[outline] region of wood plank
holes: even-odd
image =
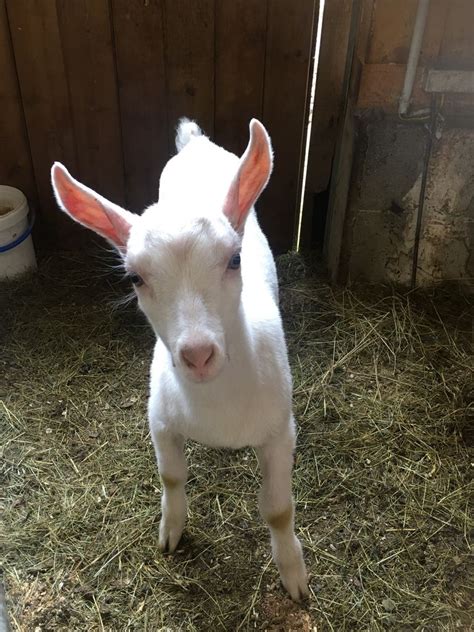
[[[179,118],[185,116],[196,120],[206,134],[212,137],[214,133],[214,0],[164,0],[165,18],[165,50],[167,85],[168,119],[170,147],[174,149],[175,128]]]
[[[248,130],[249,122],[253,117],[260,118],[262,113],[264,74],[267,8],[267,0],[216,0],[215,85],[215,140],[227,149],[239,155],[244,151],[248,140]]]
[[[37,205],[37,193],[22,106],[6,10],[5,1],[0,0],[0,78],[0,109],[1,113],[0,120],[0,184],[16,187],[23,191],[32,205]]]
[[[370,63],[407,63],[409,46],[417,9],[418,0],[405,0],[402,4],[396,0],[387,0],[376,3],[372,23],[372,29],[366,61]]]
[[[120,120],[118,106],[118,95],[109,6],[107,0],[57,0],[60,29],[71,101],[72,116],[77,148],[78,177],[88,185],[118,204],[124,204],[124,178]]]
[[[419,0],[385,0],[376,3],[372,23],[370,40],[366,59],[367,63],[391,63],[406,64]],[[420,57],[420,64],[427,64],[436,59],[439,52],[446,16],[450,3],[445,0],[431,0],[427,20]]]
[[[389,112],[397,112],[400,96],[403,88],[406,66],[402,64],[365,64],[362,69],[359,92],[357,103],[357,108],[382,108]],[[429,106],[430,96],[424,91],[423,84],[424,68],[419,67],[416,74],[410,105],[411,110]]]
[[[326,233],[324,245],[324,255],[332,284],[340,280],[341,252],[345,229],[347,206],[351,181],[353,164],[355,129],[352,103],[349,104],[344,114],[341,133],[335,158],[335,170],[331,184],[330,199],[328,213],[328,221],[326,225]]]
[[[318,65],[315,98],[307,176],[307,188],[316,193],[325,190],[328,185],[338,127],[343,105],[342,99],[344,71],[346,59],[352,0],[334,0],[326,4],[321,41],[320,55]]]
[[[427,74],[425,81],[425,89],[427,92],[450,93],[474,93],[474,71],[470,70],[436,70],[430,69]]]
[[[336,140],[343,108],[342,91],[351,12],[352,0],[333,0],[325,4],[316,79],[309,152],[305,186],[303,212],[300,240],[300,249],[307,250],[313,247],[313,239],[322,244],[323,236],[324,215],[316,217],[316,196],[328,188],[332,167]]]
[[[367,48],[373,12],[374,0],[361,0],[354,3],[352,9],[343,82],[343,116],[338,132],[330,188],[329,201],[323,248],[324,259],[332,282],[337,282],[341,276],[341,254],[346,225],[346,217],[349,193],[352,178],[355,135],[355,127],[354,112],[361,72],[361,61]]]
[[[44,0],[7,0],[7,7],[23,105],[41,210],[38,222],[55,242],[58,235],[70,235],[74,230],[73,223],[57,210],[50,183],[50,170],[52,163],[56,160],[62,161],[74,171],[76,166],[74,134],[72,128],[67,87],[55,3]]]
[[[377,6],[377,0],[356,0],[353,4],[353,8],[360,11],[359,25],[358,28],[357,39],[354,52],[356,65],[360,71],[360,66],[366,62],[369,49],[370,39],[372,35],[372,31],[374,18],[374,13]],[[360,4],[360,9],[357,9],[357,4]]]
[[[445,0],[431,0],[424,34],[422,47],[420,53],[419,65],[423,65],[430,66],[437,62],[440,50],[450,3]],[[413,29],[413,27],[410,34],[410,41]],[[408,61],[408,57],[404,62]]]
[[[316,20],[315,11],[317,3],[313,0],[301,0],[297,3],[287,0],[272,0],[268,6],[268,25],[266,55],[263,119],[272,139],[275,155],[275,164],[272,178],[257,207],[259,218],[275,252],[284,252],[294,246],[296,217],[299,211],[297,198],[300,185],[300,172],[306,128],[305,114],[309,96],[311,57],[313,46],[313,29]]]
[[[124,154],[126,195],[128,209],[140,211],[147,205],[157,200],[159,179],[161,172],[169,157],[168,134],[164,54],[162,1],[158,0],[150,0],[144,4],[142,0],[113,0],[112,9],[115,40]]]
[[[451,0],[449,3],[449,10],[445,26],[445,30],[440,52],[439,67],[446,69],[460,69],[469,70],[474,69],[474,4],[473,0]]]

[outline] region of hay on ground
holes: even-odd
[[[282,305],[295,384],[294,401],[299,430],[294,479],[298,527],[310,573],[311,599],[300,607],[290,603],[281,589],[270,556],[267,531],[259,519],[256,499],[260,477],[252,450],[232,452],[189,444],[189,517],[183,539],[175,556],[162,556],[157,548],[160,486],[146,422],[147,375],[153,340],[150,330],[134,305],[113,310],[110,304],[126,291],[116,276],[97,275],[97,262],[61,257],[43,261],[36,278],[2,289],[2,352],[0,360],[2,483],[1,557],[13,630],[308,630],[467,630],[469,619],[470,490],[473,401],[472,302],[467,296],[444,293],[400,293],[386,288],[332,289],[297,256],[280,259]]]

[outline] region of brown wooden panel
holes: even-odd
[[[353,174],[353,158],[355,139],[354,114],[359,82],[361,73],[361,60],[365,57],[372,19],[374,4],[374,0],[362,0],[352,6],[344,74],[342,99],[343,103],[343,112],[337,138],[331,179],[329,201],[323,248],[323,253],[331,281],[336,282],[340,276],[341,268],[341,254],[345,231],[347,206],[350,187]]]
[[[312,245],[313,234],[316,229],[313,225],[315,198],[315,194],[325,191],[329,184],[338,129],[343,108],[343,82],[352,4],[352,0],[333,0],[325,4],[317,72],[313,111],[311,116],[312,122],[305,187],[303,213],[300,240],[300,249],[309,249]],[[324,234],[317,235],[318,242],[323,240]]]
[[[164,166],[169,157],[163,34],[163,3],[158,0],[150,0],[144,4],[142,0],[113,0],[112,4],[123,139],[127,206],[135,211],[140,211],[147,205],[157,200],[159,177]]]
[[[383,2],[376,2],[373,17],[371,34],[366,62],[371,63],[397,63],[406,64],[419,0],[383,0]],[[431,0],[427,20],[420,57],[420,62],[424,65],[437,57],[439,50],[446,18],[446,13],[450,4],[451,0]]]
[[[244,150],[248,139],[248,125],[252,117],[260,118],[262,114],[263,86],[264,78],[267,6],[267,0],[216,0],[215,85],[215,141],[231,151],[240,155]]]
[[[327,188],[330,175],[339,120],[343,108],[342,97],[343,81],[346,58],[352,4],[352,0],[333,0],[325,4],[325,8],[317,75],[315,98],[307,176],[307,188],[315,192],[322,191]]]
[[[70,95],[73,122],[77,147],[78,176],[86,183],[118,204],[124,204],[124,182],[120,119],[118,108],[118,95],[108,0],[58,0],[59,21]]]
[[[371,37],[366,62],[371,63],[407,63],[409,46],[417,9],[418,0],[405,0],[401,3],[397,0],[387,0],[376,3],[373,17]]]
[[[397,112],[407,66],[400,64],[367,64],[362,68],[357,107],[362,108],[381,108],[393,112]],[[423,68],[418,68],[416,75],[410,103],[412,108],[425,107],[429,105],[430,97],[423,89]]]
[[[0,0],[0,122],[0,184],[17,187],[25,193],[30,201],[37,202],[37,194],[20,96],[5,4],[4,0]]]
[[[75,146],[70,114],[69,103],[56,11],[56,4],[47,0],[8,0],[7,7],[23,105],[42,215],[37,220],[53,238],[59,234],[67,234],[74,230],[70,221],[57,210],[57,206],[52,193],[50,181],[50,167],[55,160],[59,160],[75,170]]]
[[[474,0],[450,0],[444,35],[441,47],[441,55],[438,66],[447,69],[474,69]]]
[[[283,252],[293,247],[297,209],[297,204],[303,143],[305,137],[306,109],[310,84],[309,77],[313,47],[313,26],[316,22],[315,11],[316,2],[312,0],[300,0],[296,3],[290,0],[270,0],[268,7],[268,16],[263,119],[272,139],[275,155],[275,164],[272,178],[257,207],[263,227],[275,251]]]
[[[423,40],[419,63],[422,65],[430,66],[437,62],[439,54],[446,23],[447,16],[451,1],[441,0],[431,0]]]
[[[213,136],[214,130],[214,0],[165,0],[165,47],[168,112],[170,147],[174,146],[174,131],[179,118],[183,116],[195,119],[208,136]]]

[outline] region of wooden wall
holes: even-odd
[[[317,70],[308,158],[300,239],[300,249],[307,250],[313,248],[320,249],[325,239],[327,198],[329,191],[338,138],[344,125],[344,116],[346,104],[345,83],[344,81],[348,56],[349,36],[352,17],[360,0],[325,0],[319,55]]]
[[[282,251],[292,247],[309,75],[318,0],[117,0],[0,0],[0,183],[20,187],[39,210],[38,235],[58,246],[77,243],[79,231],[57,211],[48,179],[52,161],[62,161],[74,175],[109,198],[137,212],[157,198],[159,174],[173,151],[174,126],[181,115],[195,118],[208,135],[235,152],[242,152],[248,140],[248,120],[255,115],[267,125],[274,144],[276,162],[272,180],[259,205],[259,215],[275,250]]]
[[[329,183],[339,120],[343,109],[343,83],[352,8],[353,0],[326,0],[321,38],[320,54],[317,71],[314,111],[314,118],[311,130],[311,149],[309,157],[307,180],[307,189],[315,192],[325,191]]]
[[[363,67],[357,104],[359,108],[382,108],[388,112],[396,112],[403,84],[418,0],[403,0],[402,6],[399,0],[383,0],[372,3],[372,15],[369,37],[361,60]],[[474,68],[474,0],[431,0],[423,40],[418,69],[411,102],[413,109],[427,107],[430,102],[430,95],[424,91],[424,82],[426,70],[430,68],[470,70]],[[454,99],[446,95],[445,106],[451,114],[464,109],[472,110],[474,100],[470,96],[461,101],[458,96]]]

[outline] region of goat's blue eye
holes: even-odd
[[[129,276],[130,280],[134,286],[139,287],[144,284],[143,280],[138,274],[134,273],[130,273]]]
[[[231,258],[228,265],[228,268],[234,270],[239,269],[241,262],[241,260],[240,253],[235,253]]]

